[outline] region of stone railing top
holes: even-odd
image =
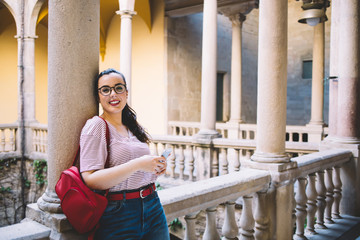
[[[242,196],[254,193],[268,188],[271,179],[270,175],[267,171],[251,169],[242,169],[238,172],[235,172],[225,175],[178,186],[159,191],[158,193],[166,214],[167,220],[170,221],[178,217],[193,213],[207,208],[216,206],[227,201],[232,201]]]
[[[17,128],[18,127],[18,123],[8,123],[6,124],[0,124],[0,129],[13,128]]]
[[[300,177],[304,177],[310,174],[323,170],[337,166],[339,166],[348,161],[349,161],[352,156],[352,152],[348,150],[338,149],[334,149],[328,150],[313,153],[298,157],[292,158],[291,161],[297,163],[297,167],[287,170],[289,171],[280,172],[272,171],[271,173],[272,177],[272,181],[277,182],[282,182],[299,178]]]
[[[223,138],[216,138],[212,140],[213,145],[218,148],[225,147],[234,148],[239,147],[237,148],[256,149],[256,140],[233,139]],[[286,142],[285,145],[286,150],[290,152],[295,152],[299,151],[308,153],[318,151],[319,149],[319,143],[301,142]],[[171,144],[185,144],[194,143],[194,137],[188,136],[163,135],[153,135],[152,138],[154,142],[165,142]]]
[[[29,126],[31,126],[31,128],[36,129],[46,130],[48,129],[48,125],[46,124],[37,123],[33,123]]]
[[[48,129],[48,125],[47,124],[43,124],[36,122],[32,122],[25,126],[26,127],[28,126],[34,129],[39,129],[46,130]],[[11,128],[17,128],[19,127],[19,123],[17,122],[12,123],[0,124],[0,129]]]
[[[153,142],[165,142],[171,144],[182,144],[191,143],[193,139],[193,137],[191,136],[184,136],[166,135],[152,135],[152,138]]]
[[[296,152],[300,150],[304,152],[314,152],[319,151],[319,143],[309,142],[285,142],[285,147],[287,151],[292,152]]]
[[[214,139],[213,138],[213,142],[214,146],[219,148],[222,147],[235,147],[233,148],[240,147],[245,147],[248,149],[255,149],[256,147],[256,140],[252,140],[236,139],[218,138]]]

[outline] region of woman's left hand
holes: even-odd
[[[159,163],[157,168],[156,171],[156,175],[158,176],[164,174],[166,171],[167,166],[167,162],[165,158],[163,157],[162,157],[158,160],[158,164]]]

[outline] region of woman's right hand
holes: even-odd
[[[166,161],[164,157],[155,156],[151,155],[145,155],[141,157],[136,159],[136,160],[139,165],[140,170],[144,171],[145,172],[150,172],[156,174],[163,173],[167,166]]]

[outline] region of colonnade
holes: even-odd
[[[56,229],[61,233],[61,221],[51,214],[61,211],[58,198],[55,193],[54,188],[62,170],[70,166],[79,135],[74,134],[74,129],[81,129],[86,120],[97,112],[95,101],[82,101],[82,99],[92,99],[92,80],[98,72],[99,60],[99,16],[100,0],[80,1],[65,0],[63,1],[49,1],[49,73],[48,90],[49,94],[48,155],[48,188],[38,202],[39,211],[50,216],[52,226],[60,226]],[[259,30],[257,140],[256,153],[251,157],[253,167],[278,171],[294,167],[285,153],[287,56],[287,0],[260,1]],[[360,61],[359,31],[353,31],[359,28],[360,3],[356,0],[350,0],[345,4],[341,4],[339,0],[333,0],[332,10],[337,13],[339,23],[333,25],[332,34],[340,34],[336,45],[331,45],[331,52],[337,51],[338,61],[333,67],[338,67],[336,74],[339,80],[337,93],[334,87],[330,89],[330,96],[337,96],[337,101],[330,100],[330,113],[336,108],[337,114],[331,114],[330,122],[336,122],[336,128],[331,128],[332,139],[330,144],[347,144],[353,146],[360,143],[359,121],[360,117],[360,75],[358,66]],[[211,143],[211,139],[219,137],[215,129],[216,96],[216,20],[218,9],[216,0],[204,1],[202,73],[201,114],[201,130],[193,139],[200,144]],[[230,16],[233,20],[232,72],[231,79],[232,89],[236,88],[231,99],[231,121],[241,123],[241,107],[236,109],[241,101],[241,24],[244,19],[240,12]],[[25,115],[30,122],[35,119],[34,68],[33,60],[35,31],[18,40],[24,40],[26,59],[24,66],[26,73],[26,98],[30,105]],[[121,34],[121,68],[129,84],[131,83],[131,18],[134,14],[133,9],[122,9],[120,0],[120,14],[122,19]],[[282,197],[293,193],[293,184],[285,186],[274,186],[269,198],[278,196],[275,204],[279,205],[288,198]],[[321,104],[314,104],[312,106],[311,123],[323,124]],[[281,212],[281,208],[276,208],[277,212],[273,214],[278,221],[273,227],[281,226],[284,230],[284,224],[291,224],[291,219],[279,217],[288,214]],[[203,158],[202,166],[197,166],[200,176],[208,167],[205,159],[211,159],[212,152],[203,153],[200,147],[198,157]],[[322,96],[320,80],[321,72],[313,86],[313,98]],[[321,60],[323,47],[321,36],[318,43],[314,44],[314,54],[319,47],[319,69],[323,67]],[[359,184],[354,179],[359,178],[360,172],[355,172],[349,181],[354,190],[360,193]],[[348,207],[348,211],[355,210],[359,216],[359,199],[354,199],[354,204]],[[315,27],[315,36],[323,34],[323,23]],[[26,1],[36,4],[39,10],[43,1]],[[202,176],[198,179],[210,177],[210,173]],[[268,22],[272,23],[273,28],[268,28]],[[356,150],[355,161],[359,158]],[[10,5],[11,1],[2,0]],[[335,74],[334,68],[329,71]],[[334,6],[341,6],[337,10]],[[346,199],[343,204],[347,204]]]

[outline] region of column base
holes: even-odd
[[[33,204],[28,204],[26,210],[26,218],[31,219],[44,225],[58,232],[63,232],[73,230],[72,226],[71,226],[66,217],[64,214],[55,213],[51,213],[41,210],[36,203],[31,203]]]
[[[318,121],[313,121],[306,125],[306,126],[308,134],[308,142],[318,142],[322,141],[324,134],[324,122]]]
[[[57,195],[56,193],[52,192],[47,189],[43,195],[38,199],[37,204],[39,208],[40,209],[47,212],[54,213],[62,213],[62,210],[60,204],[60,200]]]
[[[309,120],[311,121],[307,124],[305,125],[308,126],[322,126],[323,128],[324,124],[325,126],[324,121]]]
[[[333,137],[333,142],[343,144],[360,144],[360,139],[355,137],[340,137],[337,136]]]
[[[251,160],[255,162],[266,163],[286,163],[290,162],[290,158],[284,153],[285,154],[277,154],[267,153],[256,151],[255,152],[251,157]]]
[[[239,139],[241,138],[240,133],[240,129],[241,123],[245,123],[241,120],[231,120],[227,122],[226,123],[226,124],[228,131],[227,137],[230,139]]]
[[[297,168],[297,162],[293,162],[279,163],[259,162],[254,161],[251,159],[249,160],[244,160],[240,163],[243,164],[240,166],[244,167],[262,170],[272,171],[277,172],[281,172],[286,171],[290,169]]]
[[[323,140],[325,141],[320,142],[319,148],[319,152],[320,151],[339,148],[337,149],[343,149],[350,150],[355,158],[359,157],[360,153],[360,142],[354,143],[351,142],[353,141],[343,141],[346,139],[335,137],[336,136],[332,136],[325,139]]]
[[[210,144],[214,138],[220,138],[223,136],[215,130],[203,129],[201,129],[197,134],[193,136],[193,140],[195,143],[204,144]]]

